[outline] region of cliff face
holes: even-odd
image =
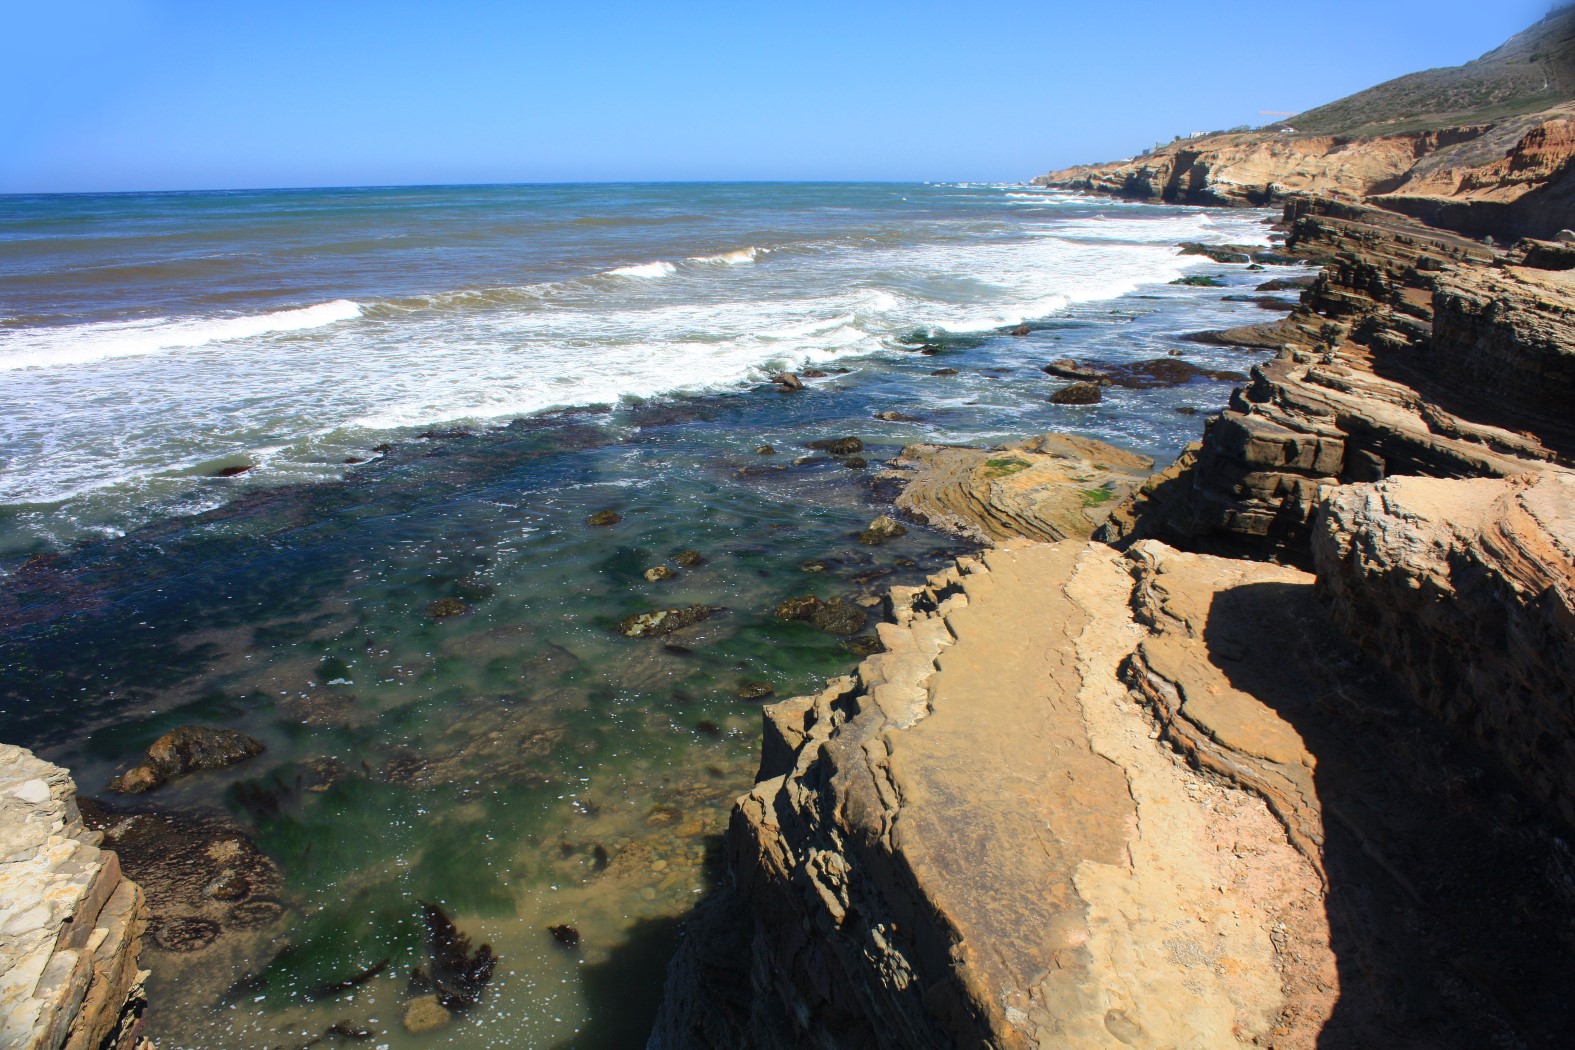
[[[1575,107],[1565,104],[1540,113],[1492,122],[1374,136],[1292,134],[1274,131],[1212,135],[1179,141],[1131,160],[1061,169],[1035,178],[1036,185],[1114,195],[1132,199],[1207,205],[1266,205],[1296,194],[1315,194],[1378,204],[1472,236],[1549,237],[1575,223]]]
[[[1347,633],[1385,663],[1424,706],[1463,734],[1486,743],[1538,795],[1575,826],[1575,562],[1575,475],[1542,470],[1509,478],[1448,481],[1410,477],[1338,489],[1325,501],[1313,539],[1320,584],[1330,608]]]
[[[1552,245],[1497,258],[1475,244],[1376,209],[1306,199],[1289,205],[1290,243],[1331,260],[1287,321],[1242,332],[1202,333],[1198,339],[1280,347],[1278,357],[1252,370],[1252,380],[1206,428],[1202,443],[1179,464],[1149,482],[1134,503],[1117,509],[1101,536],[1114,542],[1146,535],[1306,560],[1313,516],[1323,487],[1403,475],[1442,477],[1506,477],[1532,469],[1569,464],[1575,454],[1575,427],[1567,410],[1575,374],[1575,271],[1540,269],[1523,264],[1563,265],[1567,253]]]
[[[129,1050],[139,1044],[143,1003],[138,957],[148,917],[141,890],[122,876],[116,854],[98,848],[99,835],[84,828],[75,801],[75,787],[66,772],[15,746],[0,745],[0,956],[0,1045],[31,1050]]]

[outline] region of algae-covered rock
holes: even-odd
[[[886,515],[881,515],[870,522],[859,536],[859,543],[872,546],[880,545],[892,539],[905,535],[907,531],[905,527],[894,519]]]
[[[616,629],[622,635],[633,638],[658,637],[665,636],[705,620],[723,610],[703,605],[693,605],[687,607],[663,609],[631,614],[619,622]]]

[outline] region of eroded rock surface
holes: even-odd
[[[1277,357],[1253,369],[1251,380],[1207,426],[1201,444],[1117,511],[1100,537],[1116,541],[1149,535],[1184,543],[1234,542],[1240,548],[1306,560],[1312,516],[1325,486],[1378,481],[1389,476],[1503,477],[1573,461],[1575,428],[1567,409],[1575,381],[1575,273],[1524,266],[1531,252],[1496,257],[1482,246],[1374,209],[1323,201],[1300,201],[1287,208],[1294,243],[1315,245],[1332,259],[1288,319],[1275,325],[1252,327],[1252,342],[1279,344]]]
[[[1338,489],[1327,499],[1313,543],[1320,583],[1334,615],[1348,633],[1393,670],[1425,707],[1466,735],[1483,743],[1568,822],[1575,826],[1575,475],[1545,471],[1512,477],[1446,481],[1424,478],[1401,478]]]
[[[908,446],[875,481],[902,487],[895,501],[899,509],[926,523],[981,543],[1011,538],[1050,540],[1086,537],[1106,519],[1113,505],[1140,486],[1152,468],[1152,460],[1102,442],[1072,435],[1047,434],[1010,446],[990,450],[966,447],[921,444]]]
[[[148,914],[140,888],[122,876],[116,853],[98,848],[100,836],[84,827],[75,802],[75,787],[67,773],[19,747],[0,744],[0,1046],[38,1050],[128,1050],[141,1042],[142,984],[147,974],[137,965]]]
[[[817,1047],[1406,1046],[1556,1045],[1574,1018],[1563,989],[1575,972],[1563,846],[1524,797],[1406,699],[1386,673],[1345,640],[1316,600],[1311,574],[1287,567],[1178,552],[1149,541],[1122,555],[1100,545],[1064,542],[995,549],[915,588],[894,588],[884,651],[822,693],[769,706],[759,783],[738,802],[727,837],[728,887],[701,909],[674,964],[652,1047]]]

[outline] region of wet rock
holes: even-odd
[[[644,578],[649,582],[660,582],[668,580],[672,578],[676,575],[673,569],[665,565],[657,565],[645,570],[643,574]]]
[[[160,737],[147,749],[145,762],[111,781],[110,789],[122,793],[141,793],[161,785],[169,779],[194,772],[215,769],[235,764],[261,753],[265,748],[261,741],[235,730],[187,724]]]
[[[245,898],[250,892],[251,888],[249,882],[237,872],[226,870],[206,886],[204,891],[208,897],[218,901],[232,902]]]
[[[958,369],[947,367],[933,370],[930,374],[933,376],[954,376],[958,374]]]
[[[761,455],[774,455],[776,451],[772,445],[766,444],[762,444],[755,449],[756,454]]]
[[[406,1005],[403,1013],[402,1022],[407,1031],[417,1034],[435,1031],[446,1027],[451,1019],[451,1012],[441,1004],[437,995],[426,995],[410,1000]]]
[[[702,564],[706,561],[704,557],[699,551],[692,549],[687,549],[674,556],[675,563],[682,567],[691,568]]]
[[[843,461],[843,467],[850,469],[862,469],[868,466],[867,460],[861,456],[850,456]]]
[[[1223,302],[1249,303],[1263,309],[1273,311],[1290,311],[1296,309],[1299,304],[1296,300],[1268,295],[1227,295],[1222,297]]]
[[[1195,242],[1184,242],[1179,246],[1181,255],[1203,256],[1219,263],[1234,264],[1251,262],[1250,250],[1237,245],[1212,245]]]
[[[548,931],[557,944],[566,948],[575,948],[579,946],[581,938],[577,928],[568,924],[556,924],[549,927]]]
[[[1260,284],[1256,288],[1257,292],[1267,292],[1301,290],[1313,287],[1316,278],[1310,275],[1285,278],[1276,278]]]
[[[919,418],[899,412],[888,410],[875,412],[873,418],[884,421],[891,422],[919,422]]]
[[[866,545],[875,546],[880,545],[892,539],[905,535],[907,531],[903,525],[887,515],[881,515],[871,521],[859,536],[859,542]]]
[[[844,648],[852,654],[862,659],[884,651],[884,647],[877,636],[869,635],[862,635],[847,639],[843,644]]]
[[[774,693],[774,686],[769,682],[761,680],[743,680],[735,690],[735,694],[738,698],[748,700],[764,698]]]
[[[150,923],[149,929],[153,942],[162,950],[173,953],[182,953],[198,951],[209,946],[219,937],[220,925],[210,920],[187,916],[179,916],[165,919],[157,919]]]
[[[1051,362],[1041,368],[1047,375],[1087,382],[1098,382],[1108,378],[1108,373],[1102,370],[1082,365],[1070,358],[1062,358]]]
[[[1237,383],[1246,383],[1249,376],[1238,372],[1206,369],[1177,358],[1167,357],[1115,367],[1109,374],[1108,382],[1112,385],[1133,389],[1148,389],[1181,385],[1200,378]]]
[[[722,610],[718,608],[702,605],[694,605],[686,607],[663,609],[632,614],[619,622],[617,632],[627,637],[638,638],[665,636],[708,619]]]
[[[722,729],[716,722],[706,719],[702,719],[696,723],[695,729],[702,734],[716,739],[722,735]]]
[[[802,391],[804,387],[802,382],[796,374],[789,372],[783,372],[772,379],[783,391],[790,392]]]
[[[357,465],[367,462],[367,459],[361,457],[351,456],[343,459],[343,463],[347,465]]]
[[[253,464],[247,464],[226,466],[215,471],[212,476],[222,478],[236,477],[244,474],[253,469]]]
[[[862,451],[864,447],[863,443],[859,438],[852,436],[833,439],[822,439],[809,442],[806,446],[812,449],[823,450],[834,456],[845,456]]]
[[[841,597],[825,600],[815,596],[802,596],[785,600],[778,605],[775,611],[778,618],[806,622],[827,633],[843,636],[852,636],[862,630],[867,620],[867,614],[865,610]]]
[[[1172,285],[1213,288],[1226,287],[1226,283],[1208,275],[1189,275],[1170,282]]]
[[[1102,393],[1096,384],[1084,382],[1079,382],[1057,390],[1050,396],[1049,401],[1054,404],[1063,405],[1087,405],[1097,403],[1102,400]]]
[[[614,510],[608,509],[593,513],[585,519],[585,524],[589,526],[602,527],[615,525],[623,521],[623,516]]]
[[[111,780],[107,786],[110,791],[125,794],[138,794],[147,792],[163,785],[166,781],[166,777],[156,769],[146,764],[139,764]]]
[[[1007,334],[1016,337],[1023,337],[1029,335],[1031,331],[1030,325],[1022,324],[1007,330]]]
[[[373,447],[371,451],[379,455],[385,455],[393,450],[394,445],[387,443],[382,443]]]
[[[462,615],[468,612],[468,607],[462,600],[452,597],[447,597],[430,602],[425,611],[425,615],[431,619],[444,619]]]
[[[474,436],[473,432],[465,429],[452,429],[448,430],[432,430],[417,435],[417,439],[430,441],[445,440],[456,440]]]
[[[799,374],[804,378],[823,378],[827,377],[828,373],[818,369],[808,369]]]

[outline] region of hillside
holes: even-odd
[[[1562,8],[1470,64],[1410,74],[1256,131],[1209,134],[1175,141],[1127,160],[1062,169],[1034,179],[1037,185],[1170,203],[1265,206],[1295,194],[1317,194],[1381,205],[1472,236],[1550,236],[1575,225],[1575,5]]]
[[[1270,131],[1290,127],[1301,133],[1367,136],[1401,132],[1431,130],[1485,122],[1536,112],[1575,97],[1575,7],[1560,8],[1494,50],[1462,66],[1433,69],[1409,74],[1303,113],[1270,127]]]

